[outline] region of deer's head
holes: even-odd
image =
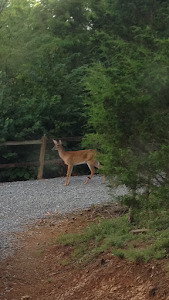
[[[54,144],[54,148],[53,146],[52,150],[57,150],[61,149],[62,145],[62,141],[60,139],[58,143],[56,140],[53,140]]]

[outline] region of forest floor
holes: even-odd
[[[109,299],[114,300],[142,300],[146,299],[161,300],[169,300],[169,272],[168,268],[169,260],[164,260],[152,261],[147,263],[139,262],[133,262],[115,257],[109,249],[105,252],[100,254],[96,259],[87,264],[80,264],[76,261],[72,260],[73,246],[62,246],[56,243],[56,238],[63,234],[76,233],[80,232],[92,222],[98,222],[98,216],[102,218],[109,218],[121,214],[118,207],[112,211],[108,208],[102,210],[93,208],[63,216],[56,215],[52,216],[48,215],[45,219],[39,221],[32,225],[24,232],[17,234],[16,243],[19,243],[19,248],[14,255],[6,259],[2,264],[0,276],[0,294],[3,300],[55,300],[53,299],[62,300],[105,300]]]

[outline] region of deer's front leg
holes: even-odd
[[[67,171],[67,175],[65,185],[64,183],[65,186],[69,184],[70,183],[70,179],[72,171],[73,166],[69,165],[68,166]]]

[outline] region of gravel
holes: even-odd
[[[94,204],[99,204],[116,198],[116,195],[121,195],[127,192],[124,186],[114,190],[110,194],[110,190],[107,186],[103,184],[103,178],[97,175],[93,177],[91,181],[86,185],[83,184],[86,180],[86,176],[71,177],[70,185],[64,187],[65,178],[58,178],[41,180],[6,183],[0,185],[0,260],[5,258],[12,252],[12,243],[15,238],[14,233],[25,230],[25,226],[22,225],[27,225],[40,219],[44,218],[47,213],[53,214],[59,212],[63,213],[68,213],[78,209],[86,208]]]

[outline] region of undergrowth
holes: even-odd
[[[169,256],[169,218],[168,221],[166,215],[163,211],[160,216],[160,212],[153,222],[150,218],[148,226],[149,224],[150,231],[136,235],[132,233],[132,229],[136,229],[136,225],[131,225],[128,221],[128,215],[123,216],[114,218],[107,220],[100,220],[99,224],[92,223],[89,227],[85,228],[83,232],[79,234],[67,234],[63,235],[56,240],[56,242],[65,245],[70,245],[74,247],[74,251],[72,255],[72,259],[80,262],[87,263],[94,259],[101,253],[108,249],[112,252],[112,255],[116,255],[122,259],[126,258],[132,261],[143,261],[147,262],[151,259],[161,259]]]

